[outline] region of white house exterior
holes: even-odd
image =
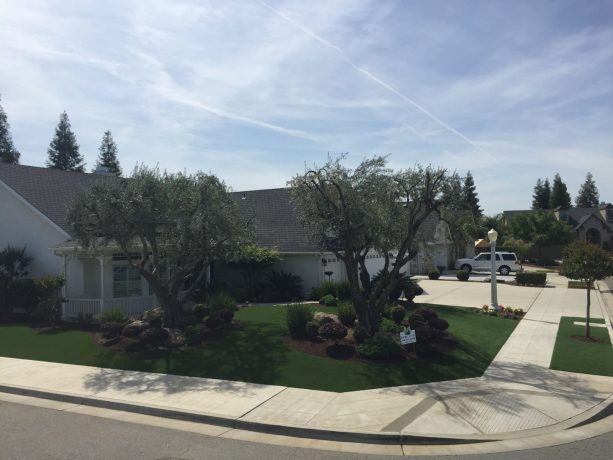
[[[134,269],[130,268],[120,251],[111,247],[93,253],[80,248],[72,238],[70,227],[66,221],[67,207],[75,196],[100,181],[120,179],[103,175],[60,171],[51,169],[0,163],[0,249],[9,245],[26,246],[28,255],[34,257],[29,270],[32,277],[64,274],[66,283],[64,289],[64,317],[72,317],[80,313],[95,315],[108,308],[120,308],[130,314],[136,314],[156,306],[156,301],[147,284]],[[310,241],[307,231],[298,221],[286,188],[237,192],[232,194],[241,211],[253,224],[255,241],[261,246],[278,250],[284,259],[273,267],[302,277],[305,295],[326,280],[340,281],[346,279],[345,266],[331,253],[323,251]],[[424,227],[424,234],[433,235],[434,239],[426,238],[421,246],[420,256],[411,264],[411,272],[423,272],[438,265],[446,265],[450,242],[446,225],[433,214]],[[374,275],[383,265],[383,257],[371,253],[366,260],[368,271]]]

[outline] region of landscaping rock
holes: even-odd
[[[163,324],[164,313],[161,307],[160,307],[144,312],[142,316],[142,320],[147,323],[148,323],[150,327],[155,328],[161,328]]]
[[[164,341],[164,346],[171,348],[179,348],[187,344],[186,338],[184,332],[178,329],[163,329],[167,332],[168,336],[165,342]]]
[[[322,319],[324,318],[328,318],[334,321],[334,322],[338,322],[338,316],[334,314],[327,313],[321,312],[316,312],[312,320],[320,324]]]
[[[148,327],[148,323],[143,321],[137,320],[127,324],[123,329],[121,334],[125,337],[134,337],[138,336]]]
[[[103,346],[110,346],[114,345],[118,343],[122,340],[122,337],[121,336],[117,336],[115,337],[114,337],[106,339],[102,339],[100,340],[100,344]]]

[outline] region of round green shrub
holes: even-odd
[[[188,345],[196,345],[202,342],[202,329],[200,325],[190,325],[185,328],[184,332],[186,341]]]
[[[431,270],[430,272],[429,270],[428,276],[430,280],[437,280],[440,278],[440,274],[441,274],[439,270]]]
[[[440,335],[440,331],[428,325],[424,325],[416,328],[416,334],[417,342],[420,343],[425,344],[434,342]]]
[[[431,308],[425,307],[421,307],[416,310],[415,309],[415,314],[419,315],[424,318],[424,319],[427,323],[430,319],[435,318],[438,316],[436,312]]]
[[[204,323],[208,329],[215,332],[219,332],[224,329],[225,322],[218,313],[213,313],[205,319]]]
[[[428,321],[428,325],[433,328],[440,331],[444,331],[448,329],[449,325],[448,321],[442,318],[434,317],[436,318],[432,318]]]
[[[330,294],[327,294],[322,297],[319,301],[320,304],[328,306],[337,306],[337,298]]]
[[[317,340],[318,336],[319,327],[320,327],[318,323],[314,321],[310,321],[306,324],[305,329],[305,334],[308,339],[312,341],[313,341]]]
[[[458,270],[456,274],[457,279],[461,281],[466,281],[468,280],[470,276],[469,272],[462,270]]]
[[[196,317],[199,322],[201,322],[204,317],[209,315],[210,313],[210,308],[205,304],[202,303],[194,305],[194,306],[192,310],[192,314]]]
[[[209,296],[208,304],[211,312],[215,312],[219,311],[223,309],[227,309],[233,311],[237,311],[238,309],[235,299],[229,295],[222,293],[217,294]]]
[[[403,351],[399,344],[384,335],[375,335],[375,336],[368,338],[356,348],[357,352],[363,357],[367,359],[378,360],[393,359],[402,356]]]
[[[354,325],[356,318],[356,314],[354,309],[351,304],[341,304],[338,308],[338,313],[337,311],[339,321],[346,327],[351,327]]]
[[[394,306],[390,308],[390,319],[392,319],[395,323],[400,324],[404,318],[406,313],[404,307],[400,306]]]
[[[397,333],[401,332],[405,329],[401,325],[387,318],[382,318],[380,325],[380,329],[382,332],[386,332]]]

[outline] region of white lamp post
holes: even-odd
[[[491,306],[495,311],[499,310],[497,299],[496,272],[496,242],[498,235],[495,229],[492,228],[488,233],[488,240],[490,241],[491,251]]]

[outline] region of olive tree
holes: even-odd
[[[310,169],[292,179],[290,193],[302,222],[310,231],[315,242],[321,247],[332,252],[344,263],[350,287],[351,299],[359,321],[371,335],[378,331],[383,310],[388,301],[389,295],[401,280],[403,267],[417,254],[417,244],[420,228],[432,213],[438,211],[442,205],[441,194],[446,175],[444,170],[417,165],[413,168],[396,172],[387,167],[385,158],[381,156],[363,160],[355,169],[346,168],[342,163],[343,157],[329,160],[324,166]],[[373,284],[366,265],[366,256],[370,251],[379,252],[384,258],[384,266],[379,276]]]
[[[200,173],[194,175],[161,173],[156,169],[141,167],[135,169],[129,180],[107,178],[77,197],[68,210],[69,221],[79,242],[83,247],[92,249],[108,245],[115,247],[124,255],[130,266],[137,268],[141,275],[148,283],[162,307],[166,326],[174,328],[182,325],[183,307],[193,291],[204,280],[209,264],[215,260],[223,259],[235,251],[245,238],[245,224],[241,219],[235,204],[228,193],[226,186],[216,176]]]
[[[590,293],[594,281],[600,280],[613,275],[613,258],[605,251],[593,244],[583,241],[575,241],[567,246],[564,251],[564,257],[562,265],[560,267],[560,274],[571,279],[581,280],[585,287],[587,296],[586,309],[586,323],[585,334],[586,338],[590,339],[590,308],[591,304]]]

